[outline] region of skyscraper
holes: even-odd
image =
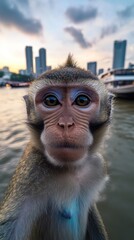
[[[104,69],[102,68],[98,70],[98,75],[102,74],[104,71]]]
[[[94,74],[96,75],[97,69],[97,62],[88,62],[87,65],[87,70],[89,70]]]
[[[47,71],[48,69],[48,71],[52,69],[52,67],[51,66],[47,66],[46,69]]]
[[[35,61],[36,73],[36,77],[38,77],[40,73],[40,57],[35,57]]]
[[[121,41],[114,41],[114,48],[113,63],[113,69],[120,68],[124,68],[125,58],[126,51],[126,47],[127,41],[125,40]]]
[[[45,70],[46,72],[46,49],[42,48],[40,49],[39,50],[40,65],[40,74],[44,72]]]
[[[25,50],[26,58],[26,64],[27,74],[30,74],[28,75],[33,74],[33,56],[32,47],[30,46],[26,46]]]

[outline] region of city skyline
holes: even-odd
[[[112,67],[113,51],[113,41],[127,39],[126,66],[128,66],[129,62],[134,62],[134,32],[133,28],[134,24],[134,0],[112,0],[106,1],[94,0],[96,1],[82,0],[72,1],[70,0],[62,2],[61,1],[51,0],[44,1],[40,0],[36,1],[28,0],[21,1],[15,0],[10,1],[6,0],[0,0],[0,32],[1,36],[0,41],[0,69],[4,66],[9,66],[10,70],[16,72],[20,69],[24,69],[26,68],[24,52],[24,46],[33,46],[33,55],[38,57],[38,49],[41,47],[47,49],[47,65],[52,65],[52,68],[64,63],[69,53],[73,54],[75,59],[81,67],[87,68],[86,67],[87,62],[92,62],[97,61],[98,69],[102,68],[106,69]]]
[[[35,74],[36,78],[37,77],[41,74],[47,70],[51,70],[52,68],[51,66],[47,66],[47,50],[44,48],[40,48],[38,51],[38,56],[34,56],[33,53],[33,46],[25,46],[25,60],[26,64],[25,69],[19,69],[19,71],[18,72],[23,75],[30,75]],[[98,75],[111,69],[117,69],[125,68],[126,54],[127,46],[127,40],[119,40],[121,41],[115,40],[113,43],[113,57],[112,62],[113,64],[111,68],[106,69],[102,68],[98,68],[98,63],[97,61],[91,62],[87,62],[86,64],[86,68],[84,69],[90,70],[93,74]],[[130,62],[129,63],[127,67],[126,65],[126,68],[133,68],[134,64],[134,63]],[[5,68],[7,73],[7,68],[9,73],[10,71],[8,66],[4,66],[4,67],[0,69],[1,71]]]

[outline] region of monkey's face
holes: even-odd
[[[100,106],[99,96],[96,90],[90,87],[85,85],[81,86],[80,84],[57,84],[59,85],[45,87],[38,92],[37,93],[35,99],[36,111],[40,116],[44,123],[44,128],[41,134],[41,142],[43,143],[44,149],[45,154],[54,162],[67,163],[77,162],[80,160],[84,159],[87,153],[93,142],[93,137],[89,128],[90,124],[97,116],[99,112]]]

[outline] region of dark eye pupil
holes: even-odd
[[[76,104],[80,106],[86,106],[90,103],[90,99],[86,96],[82,95],[80,96],[78,96],[75,101]]]
[[[55,106],[59,104],[59,103],[58,99],[54,96],[47,96],[44,100],[44,104],[48,106]]]

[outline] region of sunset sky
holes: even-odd
[[[64,62],[69,52],[72,53],[80,66],[85,68],[88,61],[97,61],[98,67],[106,69],[112,66],[113,48],[113,44],[114,40],[122,40],[127,39],[126,67],[130,61],[134,64],[134,0],[55,0],[0,0],[0,69],[4,66],[9,66],[11,71],[17,71],[26,68],[25,57],[25,45],[33,46],[33,51],[34,59],[38,54],[38,49],[44,47],[47,51],[47,65],[54,67]]]

